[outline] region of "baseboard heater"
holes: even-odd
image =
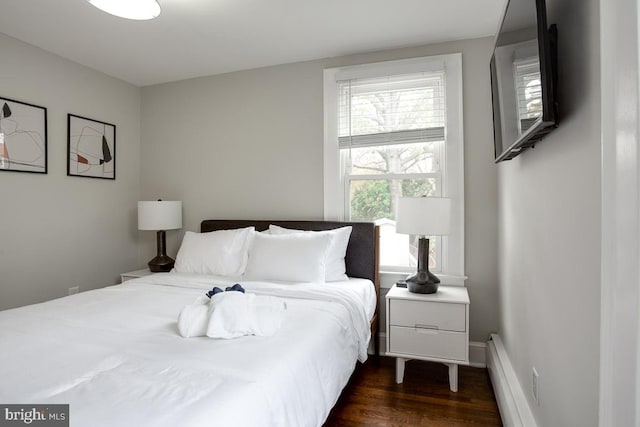
[[[492,334],[487,344],[487,354],[486,356],[487,366],[498,405],[504,427],[537,427],[536,423],[526,398],[512,366],[505,348],[500,338],[497,334]]]

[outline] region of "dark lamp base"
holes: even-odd
[[[147,263],[151,272],[170,272],[174,266],[175,260],[168,256],[157,256]]]
[[[422,237],[419,238],[418,247],[417,273],[415,275],[411,276],[406,279],[408,291],[415,293],[428,294],[437,292],[440,281],[436,276],[429,272],[429,261],[428,257],[429,251],[429,239]]]
[[[411,276],[406,279],[408,291],[415,293],[428,294],[437,292],[440,281],[437,277],[428,271],[418,271],[415,275]]]
[[[174,266],[175,260],[170,257],[166,255],[166,235],[165,231],[161,230],[157,232],[157,256],[147,263],[151,272],[170,272]]]

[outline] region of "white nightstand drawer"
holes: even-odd
[[[390,331],[391,335],[389,339],[391,353],[409,355],[414,355],[420,357],[457,360],[466,362],[468,358],[466,334],[464,333],[422,328],[390,326]]]
[[[390,324],[395,326],[418,327],[423,327],[451,331],[465,332],[466,328],[466,309],[465,304],[445,303],[410,300],[394,300],[391,301],[389,314]]]

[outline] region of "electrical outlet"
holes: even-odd
[[[70,295],[77,294],[79,291],[79,286],[74,286],[76,287],[72,287],[68,288],[68,295]]]
[[[533,367],[532,370],[532,394],[535,401],[538,406],[540,405],[539,395],[540,391],[540,378],[538,373],[535,367]]]

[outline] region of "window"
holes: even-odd
[[[430,252],[430,270],[454,275],[463,275],[463,177],[461,93],[461,58],[459,54],[448,55],[325,70],[325,218],[358,221],[374,221],[381,226],[381,267],[387,271],[410,271],[415,269],[417,254],[417,236],[406,236],[395,232],[395,212],[398,196],[425,196],[448,197],[454,199],[454,230],[450,236],[432,236]]]
[[[539,56],[522,59],[518,59],[513,62],[516,90],[516,102],[517,100],[519,130],[520,134],[525,133],[533,123],[537,121],[542,115],[542,98]]]

